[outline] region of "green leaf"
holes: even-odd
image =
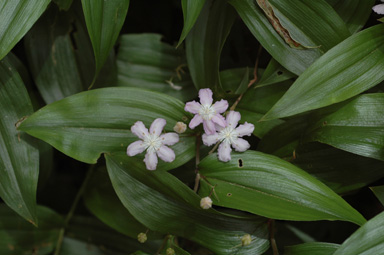
[[[59,6],[60,10],[64,10],[66,11],[70,8],[73,1],[74,0],[53,0],[53,2],[54,2]]]
[[[273,10],[275,15],[283,27],[287,29],[290,35],[294,40],[299,42],[304,48],[309,47],[318,47],[318,48],[322,54],[348,37],[350,33],[344,22],[331,6],[324,0],[311,1],[303,0],[296,0],[295,2],[280,0],[268,0]]]
[[[225,1],[219,1],[207,0],[194,26],[186,39],[186,55],[191,76],[195,86],[198,90],[202,88],[211,88],[217,97],[222,97],[224,94],[221,87],[219,76],[220,55],[226,39],[236,18],[236,14],[231,6]]]
[[[63,221],[60,215],[48,208],[40,206],[37,207],[37,211],[39,216],[39,229],[28,223],[9,208],[2,203],[0,206],[0,253],[3,255],[28,254],[32,254],[33,251],[38,251],[39,255],[51,254],[56,244]]]
[[[175,236],[171,236],[171,234],[168,238],[164,248],[161,253],[163,255],[169,255],[170,251],[168,250],[171,249],[174,251],[174,255],[191,255],[190,253],[184,250],[178,246],[177,241],[176,239],[175,241]]]
[[[59,10],[54,4],[36,23],[25,37],[25,46],[30,69],[34,80],[44,101],[48,104],[77,93],[83,90],[83,86],[80,75],[73,44],[70,34],[73,29],[72,18],[71,13],[65,12],[59,12]]]
[[[336,250],[340,245],[338,244],[319,242],[314,242],[310,243],[306,243],[292,246],[285,247],[284,252],[285,250],[284,254],[289,255],[309,255],[307,254],[316,255],[333,255]]]
[[[125,206],[135,218],[152,230],[179,236],[189,239],[208,248],[216,254],[261,254],[268,249],[267,230],[266,219],[252,216],[231,216],[212,210],[204,210],[199,207],[200,199],[191,189],[172,175],[164,171],[147,171],[139,161],[133,158],[129,159],[124,154],[106,155],[108,172],[117,195]],[[251,235],[252,241],[249,246],[241,246],[241,237],[247,233]]]
[[[375,195],[381,203],[383,206],[384,204],[384,185],[380,186],[370,187],[370,188]]]
[[[349,30],[352,34],[358,32],[365,24],[369,17],[372,12],[372,7],[376,1],[374,0],[327,0],[328,3],[332,5],[332,6],[344,21],[346,24]]]
[[[182,0],[181,2],[183,11],[184,23],[183,29],[178,43],[177,47],[181,45],[181,44],[188,34],[194,25],[205,3],[205,0]]]
[[[380,255],[384,255],[384,235],[382,235],[384,228],[384,211],[378,215],[370,220],[349,237],[336,251],[333,255],[346,255],[344,254],[353,255],[371,254]]]
[[[117,81],[118,86],[145,88],[155,91],[162,92],[174,97],[178,98],[183,101],[191,100],[197,96],[191,78],[186,72],[186,65],[185,54],[181,49],[177,50],[169,44],[161,42],[161,35],[157,34],[130,34],[126,35],[122,35],[119,40],[119,49],[117,57],[118,80]]]
[[[383,167],[384,169],[384,162],[367,157],[365,157],[343,151],[327,145],[318,143],[307,143],[309,144],[300,145],[296,150],[295,157],[291,162],[317,178],[338,193],[344,193],[359,189],[367,185],[368,184],[378,180],[384,176]]]
[[[245,92],[247,90],[249,81],[250,79],[249,73],[249,69],[247,66],[246,68],[242,68],[228,69],[220,72],[220,79],[222,86],[222,87],[225,92],[227,97],[237,97],[241,94]]]
[[[50,2],[50,0],[32,0],[28,1],[20,0],[11,0],[13,1],[1,0],[0,21],[0,59],[4,58],[7,54],[16,44],[28,31],[44,11]]]
[[[39,169],[39,151],[30,139],[17,131],[15,126],[21,118],[25,117],[33,112],[32,105],[22,80],[15,68],[7,57],[0,61],[0,159],[0,195],[7,205],[33,224],[37,225],[36,208],[36,193]]]
[[[81,0],[87,27],[92,44],[96,61],[96,77],[109,55],[118,37],[128,11],[130,0],[114,0],[110,1],[98,0]]]
[[[297,75],[301,74],[306,69],[319,57],[322,56],[320,50],[316,48],[303,50],[292,48],[279,36],[265,15],[254,0],[230,0],[229,3],[234,6],[239,15],[250,31],[257,39],[261,44],[272,56],[275,59],[283,66],[291,72]]]
[[[336,46],[321,57],[302,74],[290,88],[287,92],[263,118],[265,120],[280,118],[290,116],[343,101],[356,95],[376,85],[384,80],[384,72],[382,72],[384,65],[384,25],[376,25],[352,36]]]
[[[377,159],[384,160],[384,142],[383,138],[384,134],[384,122],[382,117],[384,113],[384,93],[376,93],[374,94],[368,94],[360,96],[347,104],[335,112],[324,116],[311,124],[307,131],[306,140],[313,141],[317,141],[328,144],[340,149],[363,156]]]
[[[361,225],[366,221],[361,214],[354,209],[345,201],[325,185],[307,173],[293,165],[277,157],[256,151],[249,151],[239,154],[233,154],[231,161],[225,163],[218,160],[216,153],[205,158],[199,165],[200,173],[203,177],[201,193],[203,197],[210,194],[213,186],[216,195],[212,197],[215,205],[223,206],[246,211],[266,217],[275,219],[288,220],[310,221],[319,220],[338,220],[349,221]]]
[[[88,163],[96,163],[101,153],[125,151],[129,144],[139,139],[131,133],[130,128],[136,121],[143,121],[147,128],[157,117],[167,120],[166,131],[172,131],[175,124],[179,121],[187,122],[190,115],[186,115],[183,103],[175,98],[159,93],[132,88],[105,88],[80,93],[48,105],[33,114],[20,125],[19,129],[50,144],[63,153],[80,161]],[[159,162],[158,168],[174,168],[185,163],[194,156],[194,137],[189,135],[188,131],[180,137],[180,142],[171,147],[176,153],[176,160],[170,163]]]
[[[100,169],[94,173],[88,185],[83,197],[86,206],[93,214],[106,224],[119,232],[136,239],[138,234],[147,232],[147,228],[135,219],[123,205],[120,201],[115,192],[109,179],[106,169]],[[148,240],[159,238],[159,235],[153,234],[155,233],[151,231],[147,233]]]
[[[289,80],[290,79],[291,79],[297,76],[287,70],[282,66],[274,59],[272,58],[268,64],[268,65],[261,77],[257,82],[255,87],[257,88],[274,84]]]

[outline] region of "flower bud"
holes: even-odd
[[[138,241],[141,243],[145,243],[147,241],[147,237],[146,233],[139,233],[137,237]]]
[[[181,122],[177,122],[173,129],[176,132],[180,134],[180,133],[184,133],[186,131],[187,127],[187,125],[185,123]]]
[[[208,209],[212,207],[212,201],[210,197],[205,197],[201,199],[200,204],[201,208],[206,209]]]
[[[245,246],[250,245],[252,240],[251,241],[251,236],[248,234],[246,234],[241,238],[242,246]]]
[[[166,253],[166,255],[175,255],[176,254],[174,249],[172,248],[167,248]]]

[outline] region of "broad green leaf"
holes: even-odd
[[[260,87],[266,86],[274,84],[281,82],[286,81],[295,77],[297,76],[287,70],[282,66],[274,59],[272,58],[268,64],[268,65],[261,77],[257,82],[255,87],[259,88]]]
[[[307,243],[291,246],[285,247],[284,250],[284,254],[289,255],[309,255],[307,254],[316,255],[333,255],[336,250],[340,245],[338,244],[319,242],[313,242],[311,243]]]
[[[180,46],[194,25],[203,7],[206,0],[182,0],[181,2],[183,11],[184,23],[183,29],[178,43],[177,47]]]
[[[104,64],[118,37],[128,11],[130,0],[113,0],[109,1],[99,0],[81,0],[87,27],[92,44],[96,61],[96,77]]]
[[[246,121],[250,123],[254,124],[255,128],[253,134],[258,137],[261,138],[269,131],[274,127],[282,123],[284,120],[275,120],[267,122],[259,122],[265,113],[269,111],[272,106],[282,97],[292,83],[289,80],[284,82],[278,83],[263,87],[250,88],[244,95],[240,102],[236,108],[236,110],[240,112],[242,117],[242,122]]]
[[[129,144],[139,139],[131,133],[130,128],[137,121],[143,121],[147,128],[157,117],[167,120],[166,131],[172,131],[175,124],[179,121],[187,122],[190,115],[185,113],[183,103],[175,98],[159,93],[133,88],[105,88],[80,93],[56,102],[44,107],[29,117],[18,128],[50,144],[63,153],[80,161],[95,164],[101,153],[120,151],[125,151]],[[159,162],[158,168],[174,168],[185,163],[194,156],[194,142],[195,138],[187,132],[180,136],[180,142],[170,147],[176,152],[176,160],[170,163]]]
[[[349,221],[361,225],[366,221],[361,214],[354,209],[345,201],[324,184],[319,181],[301,169],[277,157],[256,151],[249,151],[244,153],[232,154],[232,160],[225,163],[218,160],[216,154],[212,154],[199,163],[199,167],[202,177],[202,188],[200,193],[203,197],[209,194],[214,186],[214,194],[212,197],[214,204],[222,206],[246,211],[266,217],[275,219],[288,220],[310,221],[319,220],[338,220]]]
[[[74,0],[53,0],[53,2],[54,2],[59,6],[60,10],[64,10],[66,11],[70,8],[73,1]]]
[[[92,178],[89,182],[88,187],[83,197],[86,206],[93,214],[110,227],[132,238],[136,239],[138,234],[147,232],[148,240],[147,242],[152,239],[159,238],[159,235],[154,234],[152,231],[148,232],[146,227],[136,220],[122,204],[116,194],[109,179],[106,169],[101,169],[93,174]]]
[[[372,12],[372,7],[376,0],[327,0],[328,3],[332,5],[332,6],[344,21],[348,28],[351,33],[355,33],[359,31],[365,24],[369,17]]]
[[[353,255],[369,255],[373,254],[378,255],[384,255],[384,235],[382,235],[384,228],[384,211],[378,215],[370,220],[349,237],[336,251],[333,255],[346,255],[344,254]]]
[[[178,246],[177,241],[176,239],[175,241],[175,236],[169,235],[165,246],[163,250],[162,250],[160,254],[163,255],[169,255],[171,251],[168,250],[171,249],[173,250],[175,254],[173,255],[191,255],[190,253],[184,250]]]
[[[370,188],[381,203],[383,206],[384,204],[384,185],[380,186],[370,187]]]
[[[118,76],[117,85],[120,86],[144,88],[165,93],[171,96],[178,98],[183,101],[191,100],[197,96],[197,94],[190,77],[186,72],[186,64],[185,55],[182,50],[178,50],[168,44],[161,42],[161,35],[157,34],[129,34],[120,36],[119,43],[119,49],[117,57],[117,64]]]
[[[56,244],[63,221],[60,216],[50,209],[42,206],[38,206],[37,210],[39,217],[39,227],[37,228],[27,222],[5,205],[1,203],[0,208],[0,254],[4,255],[27,254],[33,254],[32,251],[38,251],[39,255],[51,254]]]
[[[340,149],[363,156],[377,159],[384,160],[384,154],[383,150],[384,146],[384,122],[383,118],[384,110],[384,93],[377,93],[373,94],[367,94],[360,96],[347,104],[335,112],[327,115],[312,123],[308,129],[305,140],[316,141],[328,144]]]
[[[246,68],[242,68],[228,69],[220,72],[220,79],[222,86],[223,90],[224,90],[227,97],[236,97],[236,98],[247,90],[249,81],[250,79],[249,73],[249,69],[247,66]]]
[[[7,54],[16,44],[28,31],[45,10],[51,0],[31,0],[27,1],[21,0],[0,0],[0,7],[1,5],[0,14],[0,59],[4,58]]]
[[[19,120],[33,112],[32,105],[22,80],[20,76],[7,57],[0,61],[0,196],[5,202],[10,207],[27,220],[36,225],[37,225],[36,208],[36,193],[39,169],[39,152],[33,141],[27,136],[17,131],[15,126]]]
[[[25,37],[25,46],[29,64],[32,75],[41,95],[46,103],[49,104],[63,98],[77,93],[83,90],[83,86],[77,62],[73,43],[70,34],[73,29],[72,18],[71,13],[65,12],[60,12],[56,6],[52,5],[49,9],[36,23]]]
[[[338,193],[344,193],[359,189],[367,185],[384,177],[384,162],[367,157],[365,157],[350,153],[324,144],[316,143],[307,143],[309,144],[300,145],[295,152],[295,157],[291,162],[317,178],[323,182],[333,190]]]
[[[266,219],[253,216],[232,216],[220,213],[212,209],[204,210],[199,207],[200,197],[187,186],[172,175],[165,171],[148,171],[142,166],[141,162],[132,158],[128,160],[124,154],[106,155],[108,172],[115,190],[122,203],[137,220],[152,230],[183,237],[193,241],[208,248],[216,254],[261,254],[268,249],[267,230]],[[252,241],[249,246],[241,246],[241,237],[247,233],[251,235]]]
[[[275,15],[285,29],[286,28],[292,38],[301,44],[303,48],[310,47],[318,47],[318,48],[322,54],[348,37],[350,33],[344,22],[331,6],[324,0],[311,1],[303,0],[296,0],[296,2],[280,0],[269,0],[270,3]]]
[[[219,75],[220,55],[226,39],[236,18],[236,14],[231,6],[225,1],[206,0],[203,8],[194,26],[186,39],[186,53],[189,70],[196,89],[207,88],[211,88],[217,97],[221,97],[224,95],[220,84]]]
[[[250,31],[258,40],[262,45],[272,56],[276,60],[289,71],[297,75],[301,74],[305,70],[319,57],[322,56],[320,50],[316,48],[310,49],[298,49],[292,48],[279,36],[263,12],[254,0],[230,0],[229,3],[234,6],[239,15]]]
[[[330,50],[320,58],[299,77],[286,93],[263,118],[265,120],[280,118],[290,116],[329,105],[346,100],[376,85],[384,80],[384,72],[382,72],[384,65],[384,25],[380,24],[364,30],[350,37]]]

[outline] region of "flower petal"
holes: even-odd
[[[245,136],[249,136],[253,133],[254,129],[254,125],[246,122],[244,124],[240,125],[235,129],[238,134],[239,137]]]
[[[142,140],[141,140],[131,143],[127,148],[127,155],[130,156],[134,156],[138,154],[143,152],[147,147]]]
[[[226,111],[228,107],[228,101],[223,99],[222,100],[215,102],[212,107],[213,107],[216,112],[218,113],[222,113]]]
[[[194,114],[198,114],[201,107],[201,104],[195,101],[190,101],[192,102],[187,102],[184,109],[186,111]]]
[[[379,4],[374,6],[373,5],[372,10],[378,14],[384,14],[384,4]]]
[[[179,141],[179,135],[177,133],[173,133],[173,132],[171,133],[167,133],[160,136],[162,144],[167,145],[173,145]]]
[[[213,101],[212,95],[213,95],[212,91],[208,88],[206,89],[200,89],[199,92],[200,103],[203,105],[211,105]]]
[[[203,118],[199,115],[195,115],[190,122],[189,125],[190,128],[193,129],[197,126],[203,122]]]
[[[238,123],[241,118],[241,114],[239,112],[231,111],[227,114],[226,118],[227,124],[227,125],[233,127],[231,128],[235,128],[236,127]]]
[[[217,143],[220,139],[219,140],[219,135],[220,134],[216,133],[212,135],[203,134],[202,137],[202,138],[204,145],[209,146],[210,146]]]
[[[142,121],[137,121],[131,128],[131,132],[138,137],[143,140],[144,140],[147,135],[148,137],[148,130],[145,126]]]
[[[166,124],[166,120],[161,118],[158,118],[154,120],[150,127],[150,132],[151,134],[155,134],[156,136],[160,136],[160,133],[161,135],[163,129]]]
[[[218,125],[223,128],[227,125],[225,118],[221,115],[219,114],[217,114],[213,116],[211,120]]]
[[[223,142],[219,145],[218,152],[218,158],[220,161],[227,162],[231,160],[231,155],[230,155],[232,148],[231,150],[230,144],[226,143],[227,142]]]
[[[174,161],[175,157],[175,154],[173,150],[166,146],[161,146],[157,152],[157,154],[159,157],[161,159],[166,162],[170,162]]]
[[[147,152],[143,161],[144,161],[147,169],[150,170],[155,170],[157,166],[158,160],[156,154],[156,152],[152,151],[154,152]]]
[[[209,135],[211,135],[215,134],[216,130],[216,128],[214,122],[211,120],[204,120],[203,123],[204,132]]]
[[[234,149],[239,152],[243,152],[249,149],[250,148],[250,144],[245,140],[241,138],[237,138],[239,139],[235,139],[237,140],[231,144]]]

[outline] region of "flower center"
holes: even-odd
[[[150,153],[158,151],[162,144],[160,137],[154,134],[150,134],[146,136],[144,140],[144,144],[146,145],[148,152],[150,152]]]
[[[202,105],[199,111],[199,115],[205,120],[211,120],[212,118],[216,113],[216,112],[212,106],[213,105]]]
[[[238,135],[234,128],[227,126],[219,132],[220,137],[221,141],[226,143],[231,144],[235,142],[238,138]]]

